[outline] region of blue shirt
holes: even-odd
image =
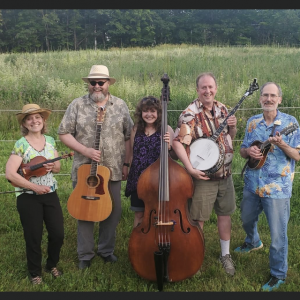
[[[261,197],[282,198],[290,198],[292,194],[292,183],[294,178],[295,166],[296,161],[288,157],[279,147],[272,145],[268,153],[264,164],[259,170],[251,169],[247,166],[244,177],[245,188],[251,192],[257,194]],[[251,117],[247,122],[244,139],[241,148],[249,148],[254,141],[259,141],[263,142],[267,141],[273,130],[274,123],[281,124],[276,126],[274,133],[275,136],[276,131],[280,132],[288,126],[292,124],[296,124],[299,125],[295,117],[281,112],[277,110],[277,114],[273,124],[267,125],[264,119],[263,114],[259,114]],[[282,140],[290,146],[300,151],[300,129],[298,128],[292,132],[282,136]]]

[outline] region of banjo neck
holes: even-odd
[[[223,130],[227,124],[227,121],[230,116],[234,115],[237,110],[241,105],[244,100],[245,100],[247,96],[252,95],[255,90],[259,89],[258,85],[255,77],[254,81],[250,85],[250,87],[243,96],[237,104],[230,112],[218,128],[215,132],[209,139],[213,140],[215,143],[216,141]]]

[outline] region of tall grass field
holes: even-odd
[[[170,79],[170,101],[168,105],[168,123],[175,129],[180,112],[193,100],[197,97],[195,80],[198,74],[205,71],[212,71],[217,78],[218,88],[216,99],[226,104],[229,110],[233,109],[245,93],[255,78],[260,86],[266,82],[273,81],[279,84],[283,91],[283,100],[278,109],[294,116],[299,120],[300,114],[299,64],[300,48],[272,46],[253,47],[181,46],[165,45],[152,48],[143,48],[111,49],[107,51],[93,50],[50,52],[44,53],[0,54],[0,192],[12,191],[13,187],[5,178],[5,165],[15,142],[21,135],[15,114],[21,110],[23,105],[29,103],[36,103],[53,111],[48,121],[48,134],[53,136],[57,141],[59,152],[71,151],[59,141],[57,130],[65,110],[72,100],[87,93],[87,87],[81,78],[87,76],[93,64],[102,64],[107,66],[111,76],[116,78],[116,83],[110,87],[111,94],[124,99],[133,115],[137,103],[140,98],[149,95],[160,97],[163,85],[161,78],[166,72]],[[130,209],[130,200],[124,196],[126,182],[122,182],[122,217],[117,229],[115,255],[119,258],[116,264],[105,264],[97,255],[92,261],[91,268],[84,270],[78,270],[77,248],[77,221],[68,213],[67,202],[72,189],[70,177],[72,160],[61,160],[61,172],[55,176],[59,186],[58,191],[64,215],[65,238],[58,267],[63,270],[63,276],[55,280],[49,274],[43,273],[44,284],[34,287],[28,279],[23,232],[16,206],[15,193],[0,194],[0,292],[17,292],[45,291],[50,292],[157,292],[157,284],[139,277],[131,265],[128,254],[128,244],[133,225],[133,213]],[[233,178],[235,186],[237,209],[232,216],[232,233],[230,247],[236,270],[235,276],[230,277],[225,274],[219,261],[220,247],[217,225],[217,219],[214,213],[204,226],[205,254],[203,263],[198,273],[191,277],[179,282],[164,282],[163,292],[259,292],[262,285],[269,280],[269,257],[270,235],[265,215],[261,215],[258,226],[264,247],[257,251],[242,255],[232,252],[235,248],[243,243],[245,236],[240,217],[240,206],[243,184],[240,174],[246,161],[239,156],[239,148],[243,138],[247,119],[252,115],[261,112],[258,100],[260,91],[256,91],[245,99],[235,114],[238,120],[238,132],[234,142]],[[286,282],[278,291],[300,291],[300,202],[299,165],[297,165],[293,186],[293,192],[291,200],[291,215],[288,230],[289,243],[288,272]],[[45,229],[42,244],[44,266],[46,259],[47,233]],[[95,223],[95,251],[97,242],[97,231],[99,223]]]

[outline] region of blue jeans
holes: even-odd
[[[244,241],[254,247],[255,247],[260,240],[259,234],[257,230],[258,217],[263,210],[265,214],[269,225],[271,238],[271,242],[269,254],[270,271],[271,275],[281,279],[285,279],[287,275],[288,264],[287,260],[288,254],[288,243],[287,228],[290,215],[290,198],[274,199],[275,198],[262,197],[249,191],[244,188],[243,193],[243,199],[241,203],[241,217],[244,229],[247,235]]]

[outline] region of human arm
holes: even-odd
[[[229,128],[229,134],[232,140],[235,138],[237,131],[237,126],[236,128],[237,121],[236,117],[234,115],[230,116],[227,120],[227,124]]]
[[[127,180],[128,173],[129,171],[129,167],[124,164],[129,164],[129,166],[132,159],[131,146],[131,139],[129,139],[125,141],[125,160],[122,169],[122,180]]]
[[[19,156],[15,154],[11,154],[6,164],[6,168],[5,175],[6,179],[8,180],[16,186],[26,189],[31,190],[38,194],[44,194],[49,192],[51,187],[43,185],[38,185],[34,183],[31,182],[23,177],[17,172],[22,162],[22,157]]]
[[[59,160],[56,161],[51,163],[49,163],[43,164],[43,165],[47,171],[48,172],[59,173],[61,165]],[[58,153],[56,149],[54,152],[54,156],[55,158],[58,157]]]
[[[282,135],[277,131],[274,137],[269,137],[269,142],[274,145],[278,146],[286,155],[292,159],[294,159],[296,162],[300,160],[300,157],[299,150],[290,146],[282,139]]]
[[[247,159],[247,158],[251,157],[256,160],[259,160],[263,158],[263,155],[260,149],[255,145],[254,145],[247,148],[241,148],[240,150],[240,154],[243,158]]]
[[[168,124],[168,130],[164,136],[164,140],[168,143],[168,147],[169,153],[171,158],[175,160],[178,160],[178,158],[175,151],[173,149],[172,145],[174,137],[174,132],[172,128]]]
[[[98,162],[100,161],[101,151],[93,148],[89,148],[85,146],[80,143],[69,133],[67,134],[59,134],[59,139],[68,147],[73,150],[78,152],[87,157],[93,160]]]
[[[172,146],[176,154],[179,159],[183,164],[190,175],[197,179],[207,180],[211,179],[209,177],[205,175],[205,173],[199,170],[193,168],[189,160],[185,149],[183,145],[183,144],[176,140],[173,140]]]

